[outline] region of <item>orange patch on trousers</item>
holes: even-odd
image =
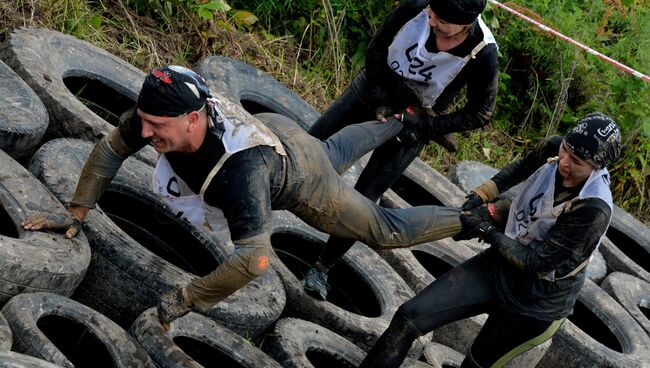
[[[257,267],[260,269],[264,269],[268,267],[268,262],[269,264],[268,258],[265,256],[261,256],[258,258]]]

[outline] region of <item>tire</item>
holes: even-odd
[[[0,313],[0,352],[7,351],[11,350],[12,342],[12,335],[11,330],[3,314]]]
[[[418,293],[440,276],[449,270],[476,255],[475,251],[464,245],[449,238],[421,244],[405,249],[398,249],[377,252],[405,280],[411,289]],[[463,352],[467,350],[487,319],[486,313],[476,316],[453,322],[439,327],[432,332],[432,341],[452,348],[457,351]]]
[[[271,240],[278,262],[274,262],[287,293],[287,313],[319,324],[345,337],[365,350],[373,346],[380,335],[387,327],[393,314],[400,305],[414,296],[413,292],[394,270],[369,247],[357,243],[329,270],[329,281],[331,288],[327,301],[318,300],[306,294],[300,281],[317,258],[327,238],[325,234],[317,231],[286,211],[274,211]]]
[[[610,227],[607,232],[607,237],[620,252],[611,249],[607,254],[606,259],[612,271],[617,271],[629,273],[650,282],[650,228],[617,206],[614,206]]]
[[[47,112],[43,104],[38,97],[20,77],[4,63],[0,61],[0,78],[3,82],[0,86],[0,96],[4,96],[0,101],[0,148],[14,158],[19,159],[30,155],[41,141],[49,125]]]
[[[617,271],[629,273],[650,282],[650,229],[618,206],[614,205],[611,223],[606,233],[609,242],[604,240],[599,249],[606,262],[609,271]],[[451,179],[465,191],[471,190],[496,174],[498,170],[479,162],[471,161],[464,161],[455,166]],[[513,198],[520,189],[523,184],[519,184],[502,195]],[[602,271],[598,270],[588,271],[589,276],[594,275],[592,279],[598,283]],[[587,268],[597,267],[590,264]]]
[[[194,226],[176,217],[149,188],[154,169],[134,158],[130,158],[125,161],[98,204],[100,208],[90,211],[83,226],[93,249],[91,265],[86,277],[73,298],[93,307],[127,329],[144,310],[157,304],[161,294],[175,287],[187,285],[195,276],[210,273],[233,249],[227,237]],[[244,336],[254,336],[263,331],[278,318],[284,307],[286,298],[280,279],[274,271],[270,271],[203,313]],[[30,169],[59,197],[66,200],[72,197],[79,175],[92,147],[89,142],[67,139],[57,139],[44,144],[33,158]],[[182,253],[174,244],[183,244]]]
[[[625,253],[607,237],[603,237],[599,250],[606,262],[609,272],[620,272],[627,273],[644,280],[650,283],[650,271],[642,267]],[[631,249],[635,246],[627,245],[628,249]],[[637,246],[636,250],[640,250]]]
[[[580,292],[573,314],[563,324],[553,338],[553,342],[549,350],[540,363],[539,367],[570,367],[579,368],[602,367],[618,367],[622,368],[643,367],[648,367],[648,358],[650,354],[650,338],[645,332],[623,307],[593,282],[587,279]]]
[[[204,316],[194,313],[190,313],[172,322],[168,331],[164,330],[159,321],[155,307],[145,311],[132,325],[130,332],[148,352],[159,368],[184,368],[188,367],[219,366],[251,368],[261,367],[280,368],[281,366],[270,357],[254,346],[247,340],[212,320]]]
[[[0,50],[0,56],[34,91],[40,98],[49,112],[50,122],[46,137],[70,137],[93,141],[100,139],[108,132],[118,125],[120,116],[135,105],[145,74],[118,57],[77,38],[51,30],[34,28],[21,28],[13,31]],[[146,147],[140,154],[145,161],[154,165],[158,154],[150,147]]]
[[[304,368],[340,366],[358,366],[365,356],[365,352],[343,337],[328,329],[311,322],[293,318],[282,318],[277,323],[268,348],[269,353],[285,368]],[[424,363],[407,358],[403,367],[431,367]]]
[[[649,336],[650,334],[650,319],[646,316],[650,315],[648,311],[650,308],[650,283],[630,275],[618,272],[615,272],[608,275],[601,285],[602,288],[622,305],[643,328]]]
[[[44,291],[70,296],[82,280],[88,267],[91,256],[87,238],[82,234],[72,239],[67,239],[61,234],[48,231],[25,231],[20,224],[28,216],[36,212],[66,213],[66,209],[34,176],[8,155],[0,150],[0,166],[2,170],[0,177],[0,306],[15,295],[26,292]]]
[[[232,101],[240,103],[249,113],[254,114],[264,112],[271,112],[283,115],[297,122],[306,131],[320,115],[317,111],[300,97],[267,74],[248,64],[228,58],[217,56],[211,56],[201,60],[193,69],[205,79],[211,89],[216,95],[226,97]]]
[[[154,367],[153,363],[142,347],[120,327],[104,316],[88,307],[65,297],[49,293],[30,293],[19,295],[13,298],[3,307],[2,311],[10,325],[14,334],[14,350],[58,364],[64,367],[71,367],[89,365],[121,368]]]
[[[5,352],[0,352],[0,368],[61,368],[61,366],[36,358],[26,355],[14,352],[7,351]]]
[[[451,367],[460,367],[464,359],[464,355],[457,351],[447,346],[435,342],[431,342],[425,347],[423,355],[426,362],[436,368]]]

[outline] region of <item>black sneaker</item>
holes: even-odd
[[[183,294],[183,289],[180,287],[166,293],[161,296],[160,303],[157,308],[160,321],[164,328],[169,329],[169,324],[176,319],[183,316],[191,311],[190,306],[186,305]]]
[[[328,292],[330,288],[328,284],[328,276],[326,271],[319,267],[311,267],[308,271],[305,277],[302,281],[303,289],[309,294],[313,296],[322,300],[326,300]]]

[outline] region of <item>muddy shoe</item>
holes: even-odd
[[[303,287],[306,292],[311,295],[325,301],[330,288],[328,284],[328,276],[326,271],[320,267],[317,266],[310,268],[302,282]]]
[[[169,329],[169,324],[176,319],[186,314],[192,310],[185,302],[183,294],[183,288],[178,287],[162,295],[157,309],[160,321],[163,326],[166,330]]]

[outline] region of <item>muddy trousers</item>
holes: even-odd
[[[356,183],[355,189],[360,193],[374,202],[392,185],[396,182],[402,173],[414,159],[418,157],[425,145],[425,142],[399,142],[393,139],[376,148]],[[309,131],[311,135],[320,139],[326,139],[347,125],[369,120],[375,119],[375,112],[367,102],[366,92],[368,88],[365,75],[362,71],[355,79],[350,86],[323,114],[312,126]],[[354,244],[355,240],[331,236],[319,258],[322,265],[329,268]]]
[[[544,321],[510,312],[499,305],[489,274],[486,270],[485,262],[491,262],[491,256],[488,251],[474,257],[446,273],[432,283],[412,299],[400,306],[387,329],[382,335],[361,364],[360,368],[378,368],[399,367],[405,358],[410,347],[415,339],[445,324],[484,313],[490,313],[488,318],[466,355],[461,368],[486,367],[501,367],[513,358],[551,338],[564,320]]]

